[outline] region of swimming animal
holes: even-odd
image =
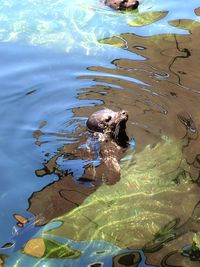
[[[120,178],[120,167],[119,162],[127,147],[129,139],[126,133],[126,123],[128,119],[128,112],[124,110],[116,112],[109,109],[104,109],[93,113],[87,120],[86,124],[90,132],[92,132],[95,138],[97,138],[100,145],[99,156],[98,156],[101,160],[100,165],[96,166],[89,164],[85,169],[84,175],[79,179],[82,181],[86,180],[88,181],[92,181],[95,183],[103,182],[111,185],[116,183]]]
[[[33,193],[29,199],[29,206],[28,211],[32,213],[36,217],[35,225],[39,226],[44,225],[55,218],[69,212],[82,204],[87,197],[92,194],[104,183],[108,185],[112,185],[116,183],[120,180],[120,172],[121,170],[119,162],[127,149],[129,139],[126,133],[126,123],[128,119],[128,112],[123,110],[116,112],[109,109],[105,109],[92,113],[91,116],[86,120],[87,131],[84,131],[79,143],[67,144],[60,148],[57,153],[44,164],[44,168],[36,171],[36,175],[40,177],[52,174],[56,175],[60,178],[46,186],[42,190]],[[79,159],[88,161],[83,174],[75,179],[71,170],[62,170],[61,166],[57,164],[58,158],[63,158],[73,165],[73,160]],[[89,182],[92,186],[83,186]],[[89,144],[83,147],[83,142],[85,142]],[[98,144],[97,148],[94,144]]]
[[[124,110],[116,112],[109,109],[104,109],[96,112],[91,115],[88,119],[86,123],[87,127],[88,127],[89,131],[93,132],[102,133],[100,140],[104,140],[108,141],[109,138],[116,142],[119,146],[124,147],[126,147],[128,143],[129,139],[126,133],[126,123],[128,119],[128,112]]]
[[[104,3],[105,5],[110,7],[116,10],[131,10],[136,9],[139,5],[139,1],[135,0],[105,0]]]

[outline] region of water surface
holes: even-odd
[[[1,201],[0,240],[1,248],[0,266],[5,260],[5,266],[88,266],[96,261],[96,266],[123,266],[126,262],[130,266],[198,266],[200,245],[199,206],[199,100],[199,61],[200,1],[188,1],[183,4],[179,1],[166,1],[143,0],[138,10],[130,13],[115,12],[93,0],[87,1],[87,5],[82,0],[70,1],[21,1],[7,0],[1,5],[0,12],[1,88],[0,92],[1,134]],[[76,153],[89,142],[84,122],[92,112],[106,107],[114,110],[125,109],[129,112],[127,131],[130,138],[134,139],[134,148],[129,147],[121,163],[122,172],[120,181],[112,186],[103,185],[95,190],[91,183],[81,183],[77,180],[82,176],[89,160],[84,154]],[[27,247],[36,237],[40,246],[45,239],[57,241],[45,241],[46,247],[44,254],[39,256]],[[77,203],[76,194],[70,194],[72,204],[69,208],[67,186],[79,189],[79,193],[88,196]],[[59,258],[59,249],[56,255],[49,252],[49,247],[62,247],[61,244],[68,244],[63,258]],[[29,220],[22,226],[16,220],[16,213]],[[47,232],[49,223],[53,220],[53,229]]]

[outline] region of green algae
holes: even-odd
[[[54,259],[67,259],[65,258],[71,259],[75,259],[80,257],[81,253],[78,251],[73,249],[67,245],[58,242],[50,239],[44,238],[36,238],[28,241],[24,248],[22,252],[30,256],[37,257],[37,258]]]
[[[198,248],[200,251],[200,232],[196,233],[195,233],[193,237],[193,243],[195,243],[195,244]]]
[[[167,11],[154,11],[152,12],[146,12],[137,14],[134,20],[132,21],[128,21],[128,25],[130,26],[139,27],[151,24],[159,20],[160,20],[165,17],[168,13]]]
[[[132,20],[132,17],[128,16],[127,18],[127,22],[128,26],[136,27],[140,27],[152,24],[153,23],[160,20],[165,17],[168,13],[167,11],[152,11],[154,12],[150,12],[138,13],[134,14],[134,20]],[[126,38],[123,37],[123,34],[119,35],[116,35],[111,37],[107,37],[99,40],[98,42],[101,44],[105,44],[113,46],[119,48],[126,49],[127,47],[127,43]]]
[[[122,48],[125,49],[126,47],[126,41],[122,38],[124,37],[118,36],[112,36],[114,37],[110,37],[99,40],[99,43],[104,44],[110,45],[114,46],[118,48]]]
[[[170,25],[177,28],[185,30],[193,31],[194,29],[199,27],[200,25],[200,23],[197,21],[186,19],[183,19],[179,20],[173,20],[168,22],[169,24]]]
[[[200,252],[199,239],[199,235],[198,238],[198,243],[195,242],[195,241],[197,237],[195,237],[193,238],[193,242],[191,246],[186,246],[181,252],[182,255],[185,256],[189,257],[192,262],[198,261],[199,263],[200,261]]]
[[[193,192],[194,185],[190,180],[188,173],[188,167],[186,163],[182,158],[181,144],[165,137],[163,141],[154,146],[148,146],[142,151],[135,155],[131,153],[127,157],[129,160],[124,159],[121,165],[121,180],[113,186],[103,185],[93,194],[86,199],[83,204],[69,213],[56,219],[63,222],[62,226],[49,232],[54,235],[73,239],[78,241],[87,240],[103,240],[116,245],[122,248],[133,247],[143,247],[147,241],[151,240],[156,233],[168,222],[172,221],[176,217],[187,217],[191,215],[191,208],[196,201],[196,192]],[[185,201],[186,193],[191,202]]]
[[[79,251],[73,249],[65,244],[62,244],[53,240],[48,239],[44,239],[45,244],[46,248],[45,252],[44,257],[49,259],[52,258],[60,259],[67,258],[76,259],[74,258],[79,258],[81,254]]]

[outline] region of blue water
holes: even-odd
[[[33,1],[24,0],[19,2],[12,0],[7,0],[0,6],[0,24],[1,28],[0,35],[0,40],[4,42],[20,42],[38,46],[52,47],[57,50],[61,49],[64,51],[73,51],[79,49],[83,49],[86,54],[90,54],[99,53],[99,49],[106,49],[98,43],[98,40],[109,36],[121,33],[132,32],[137,35],[149,36],[154,34],[165,33],[186,33],[186,31],[174,28],[168,24],[169,20],[182,19],[191,19],[200,20],[194,15],[194,10],[198,5],[198,1],[193,0],[182,3],[179,1],[160,1],[152,0],[142,1],[138,11],[128,14],[119,14],[103,6],[99,0],[89,0],[85,2],[81,0],[39,1],[41,0]],[[132,21],[140,13],[149,11],[167,11],[168,13],[164,18],[153,24],[141,27],[128,27],[127,22]]]
[[[106,81],[98,81],[97,76],[116,78],[122,79],[140,86],[149,86],[143,78],[128,76],[115,73],[90,69],[91,66],[114,69],[113,60],[124,58],[135,61],[144,61],[145,57],[141,54],[100,43],[98,40],[124,33],[131,33],[137,36],[148,37],[160,34],[174,34],[187,35],[191,31],[169,25],[170,21],[184,19],[200,22],[200,17],[195,14],[194,9],[200,6],[200,0],[192,0],[183,2],[179,0],[162,1],[150,0],[142,0],[138,10],[130,13],[118,13],[100,4],[98,0],[61,0],[57,1],[49,0],[20,0],[6,0],[0,4],[0,48],[1,56],[0,65],[1,69],[0,76],[0,107],[1,127],[0,142],[1,140],[0,155],[1,182],[0,193],[0,247],[9,242],[17,243],[14,250],[18,250],[30,237],[37,235],[39,228],[33,226],[34,216],[27,212],[29,205],[28,200],[33,193],[41,190],[50,183],[59,180],[55,174],[45,176],[45,180],[36,176],[35,171],[41,168],[46,151],[50,153],[49,158],[55,154],[58,148],[67,143],[76,143],[79,137],[74,134],[79,129],[85,125],[87,114],[76,117],[73,112],[73,108],[87,108],[104,105],[104,101],[100,97],[95,99],[83,99],[77,98],[85,88],[93,88],[98,85],[105,86],[114,86],[119,91],[121,87]],[[118,247],[98,241],[98,245],[116,252],[107,258],[87,257],[97,248],[89,247],[81,259],[84,266],[94,261],[103,261],[106,266],[111,266],[111,257],[121,251]],[[149,25],[139,26],[129,26],[142,12],[167,11],[166,15],[161,19]],[[26,232],[18,229],[13,214],[18,213],[31,220]],[[32,135],[44,121],[48,123],[42,129],[43,135],[39,140],[43,142],[39,147]],[[5,266],[13,266],[20,253],[16,253]],[[29,260],[32,267],[35,263],[34,259],[25,259],[21,266],[28,266]],[[80,262],[76,263],[69,260],[67,266],[79,266]],[[78,164],[62,168],[71,169],[75,172]],[[145,255],[139,266],[145,266]],[[19,235],[24,236],[18,244]],[[3,254],[11,251],[2,249]],[[84,247],[85,243],[80,245],[81,249]],[[50,266],[58,266],[56,262]],[[80,162],[81,167],[86,163]],[[120,107],[116,103],[116,108]],[[58,162],[62,167],[62,162]]]

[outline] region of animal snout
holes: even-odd
[[[124,110],[123,109],[120,113],[122,117],[126,119],[127,121],[128,119],[128,112]]]

